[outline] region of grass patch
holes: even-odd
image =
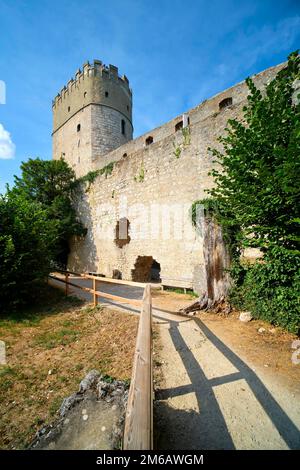
[[[0,378],[4,377],[8,375],[14,375],[15,373],[14,369],[12,367],[4,365],[5,366],[0,366]]]
[[[8,391],[13,385],[14,381],[14,377],[16,374],[15,370],[11,367],[7,366],[0,366],[0,388],[1,394]]]
[[[115,379],[116,378],[111,376],[107,374],[103,376],[102,379],[104,381],[108,383],[113,383],[113,382]]]
[[[190,296],[190,298],[198,298],[199,296],[198,294],[191,289],[189,289],[170,287],[167,286],[163,288],[165,289],[163,290],[167,291],[172,292],[179,294],[185,294]]]
[[[13,329],[16,325],[20,325],[23,327],[31,327],[38,326],[40,322],[45,316],[58,314],[63,310],[67,310],[72,307],[82,305],[84,301],[74,296],[68,296],[67,298],[61,290],[44,284],[41,289],[39,298],[36,300],[32,306],[22,308],[17,311],[7,311],[1,312],[0,319],[0,327],[9,328]]]
[[[73,329],[65,329],[67,328],[56,331],[47,331],[40,334],[35,337],[35,344],[46,349],[51,349],[60,346],[65,346],[74,342],[79,338],[80,332]]]
[[[80,382],[91,369],[96,369],[108,377],[117,377],[124,380],[131,377],[133,359],[138,321],[138,317],[101,306],[81,308],[82,302],[64,295],[60,290],[49,288],[45,297],[45,304],[15,313],[1,318],[0,325],[0,339],[6,342],[7,365],[0,367],[0,449],[19,449],[26,448],[41,425],[48,425],[55,419],[63,399],[76,391]]]
[[[54,416],[58,411],[59,410],[63,400],[63,397],[59,396],[56,396],[51,402],[49,409],[50,416]]]

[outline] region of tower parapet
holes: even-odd
[[[88,62],[84,63],[82,69],[78,69],[75,74],[61,90],[54,99],[52,103],[53,117],[53,154],[54,158],[64,157],[74,168],[77,174],[87,172],[79,167],[88,163],[132,139],[133,130],[132,121],[132,92],[129,85],[129,79],[124,75],[120,77],[117,66],[112,65],[106,66],[99,60],[94,60],[92,64]]]

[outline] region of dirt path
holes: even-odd
[[[300,366],[291,366],[290,336],[280,338],[272,337],[266,341],[256,333],[261,322],[252,322],[245,325],[232,316],[227,319],[216,315],[202,314],[195,317],[183,317],[173,313],[191,301],[187,296],[153,291],[153,315],[156,333],[154,342],[155,348],[154,356],[156,399],[155,407],[156,447],[160,449],[300,449]],[[142,290],[132,291],[130,297],[141,298]],[[128,296],[122,287],[119,295]],[[110,291],[112,286],[106,285],[106,291]],[[139,309],[128,308],[138,314]],[[117,293],[115,285],[113,293]]]
[[[277,380],[276,374],[263,371],[264,365],[259,370],[247,361],[241,359],[240,354],[222,341],[222,334],[215,335],[213,324],[199,318],[184,318],[173,314],[160,320],[158,324],[159,346],[155,356],[157,366],[156,370],[157,390],[156,414],[157,447],[163,449],[290,449],[300,448],[300,392],[298,386],[293,389]]]

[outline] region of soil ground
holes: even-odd
[[[292,363],[291,356],[294,351],[291,346],[294,340],[300,339],[298,337],[285,331],[281,328],[277,328],[266,322],[259,320],[253,320],[247,323],[244,323],[238,320],[240,312],[234,310],[231,314],[225,316],[207,312],[198,312],[195,317],[199,319],[212,329],[214,333],[221,336],[223,341],[231,347],[235,348],[240,356],[250,361],[253,366],[263,370],[266,375],[272,375],[276,374],[277,379],[291,390],[300,393],[300,365]],[[153,305],[168,312],[176,314],[180,308],[183,308],[192,302],[191,297],[187,295],[170,292],[152,291]],[[265,332],[259,333],[259,328],[264,328]]]
[[[7,365],[0,366],[0,448],[5,449],[23,448],[30,443],[37,430],[55,420],[56,414],[64,398],[76,391],[80,382],[89,370],[96,369],[107,375],[121,379],[130,379],[135,345],[138,318],[132,314],[102,307],[94,309],[71,297],[65,298],[59,289],[49,288],[44,298],[44,304],[30,311],[22,312],[15,316],[0,317],[0,337],[6,344]]]
[[[291,357],[293,350],[291,346],[296,337],[261,321],[254,320],[248,323],[243,323],[238,320],[239,312],[234,312],[227,317],[210,313],[199,313],[194,317],[185,317],[174,314],[176,304],[183,306],[191,301],[181,296],[177,300],[174,294],[154,292],[153,304],[166,312],[157,319],[155,341],[155,372],[156,404],[155,408],[156,434],[156,448],[164,449],[300,449],[300,365],[293,364]],[[266,329],[261,333],[257,332],[260,327]]]

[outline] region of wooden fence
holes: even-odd
[[[117,284],[128,285],[145,288],[145,283],[113,279],[104,277],[86,274],[77,273],[69,271],[56,271],[64,275],[64,278],[62,278],[52,274],[49,275],[49,278],[61,282],[65,283],[65,292],[67,296],[69,293],[69,286],[71,286],[92,294],[93,298],[93,303],[95,307],[98,302],[98,297],[106,298],[112,300],[122,303],[131,304],[131,305],[140,306],[142,305],[142,301],[118,296],[101,291],[96,288],[99,286],[100,282]],[[70,276],[72,275],[84,279],[88,279],[92,280],[92,287],[86,287],[75,283],[70,281]]]
[[[131,382],[125,419],[125,425],[123,443],[123,450],[151,450],[153,447],[153,378],[152,343],[152,311],[151,288],[150,284],[141,283],[114,279],[86,274],[82,274],[68,271],[58,271],[64,275],[64,279],[53,274],[49,275],[50,279],[65,283],[65,294],[69,295],[69,286],[75,287],[92,294],[94,307],[98,302],[98,297],[102,297],[122,303],[141,306],[141,310],[138,329]],[[100,282],[107,283],[121,284],[144,288],[143,300],[139,300],[122,297],[110,294],[96,289]],[[72,275],[85,279],[92,279],[92,288],[86,287],[70,281]]]
[[[126,414],[123,447],[124,450],[151,450],[153,447],[153,377],[152,354],[152,313],[151,288],[148,283],[144,290],[143,301],[138,330],[134,360],[133,369]]]

